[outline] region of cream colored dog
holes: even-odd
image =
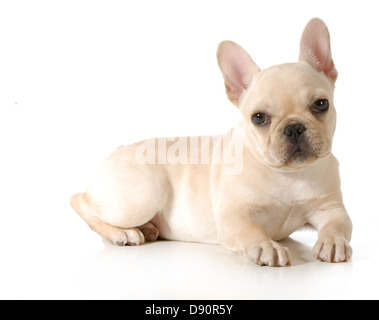
[[[238,45],[229,41],[221,42],[218,51],[218,60],[225,82],[228,97],[241,111],[244,120],[234,129],[222,136],[148,140],[129,146],[121,146],[103,162],[99,169],[98,176],[87,192],[74,195],[71,202],[72,206],[94,231],[118,245],[137,245],[156,240],[159,234],[162,239],[202,242],[220,244],[231,250],[247,256],[257,265],[286,266],[292,264],[289,250],[277,242],[304,226],[311,226],[318,230],[319,238],[313,250],[315,258],[329,262],[344,262],[351,258],[352,250],[349,244],[352,231],[352,223],[343,205],[337,159],[331,154],[332,142],[336,124],[336,113],[333,102],[334,84],[338,76],[332,58],[329,33],[325,24],[320,19],[313,19],[307,25],[301,39],[299,62],[275,66],[261,71],[246,52]]]

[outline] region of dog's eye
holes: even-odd
[[[326,112],[329,108],[329,101],[326,99],[320,99],[315,102],[312,108],[312,112],[315,113],[322,113]]]
[[[252,116],[252,121],[255,125],[260,126],[265,125],[270,123],[270,121],[267,115],[263,113],[257,113]]]

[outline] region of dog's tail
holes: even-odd
[[[81,201],[84,194],[85,193],[78,193],[74,195],[73,195],[70,200],[70,204],[73,209],[80,215],[82,215],[80,204],[80,200]]]

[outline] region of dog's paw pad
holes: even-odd
[[[144,237],[146,242],[151,242],[157,240],[158,236],[159,236],[159,232],[158,228],[154,226],[151,222],[149,222],[143,225],[138,228],[142,233]]]

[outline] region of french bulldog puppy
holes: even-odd
[[[277,242],[306,225],[318,230],[318,240],[314,247],[313,252],[315,258],[327,262],[347,262],[352,256],[352,250],[349,244],[352,232],[352,224],[343,204],[337,159],[332,154],[332,141],[336,126],[336,112],[333,101],[334,87],[337,75],[331,52],[329,31],[322,20],[315,18],[308,23],[301,38],[299,62],[283,64],[262,70],[256,65],[245,50],[231,41],[222,42],[218,48],[217,59],[225,81],[227,96],[241,111],[243,119],[236,128],[221,136],[146,140],[129,146],[122,146],[101,163],[97,175],[87,192],[74,195],[70,204],[95,232],[118,245],[137,245],[160,238],[170,240],[191,241],[218,244],[247,257],[256,264],[272,266],[291,266],[291,255],[288,249]]]

